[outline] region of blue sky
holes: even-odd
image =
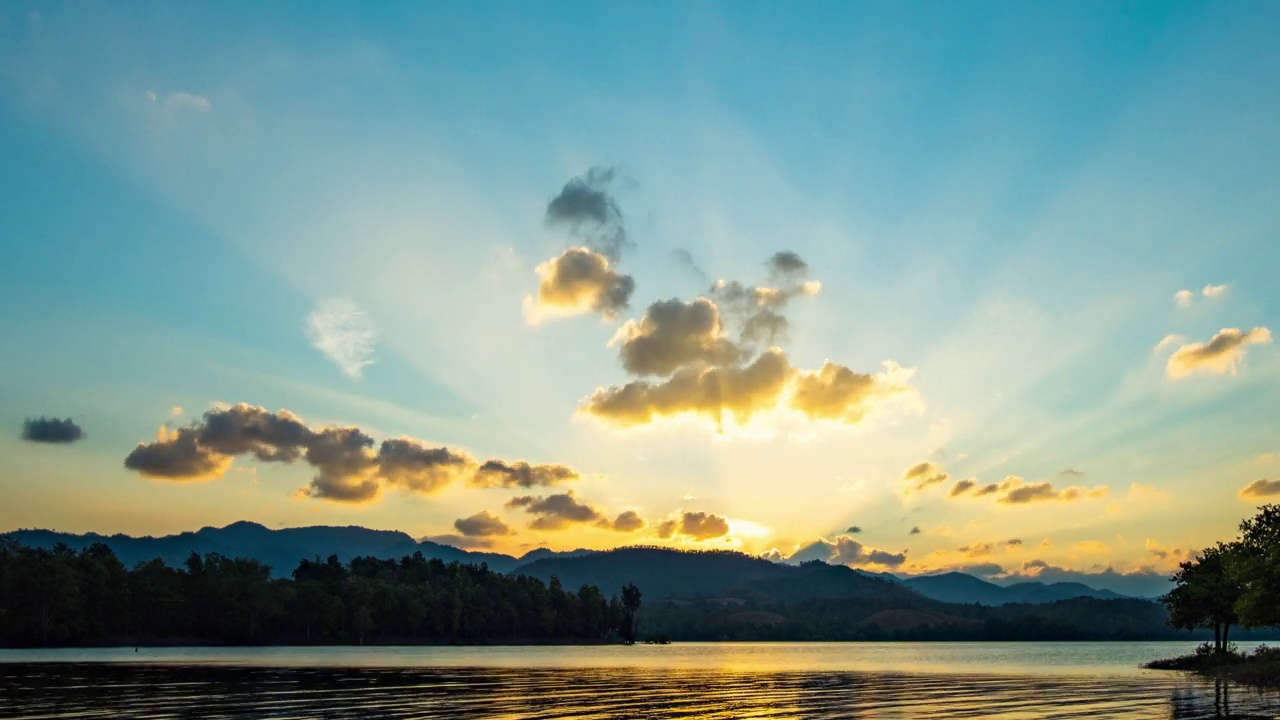
[[[1076,569],[1166,567],[1174,555],[1223,537],[1267,495],[1239,496],[1246,484],[1280,477],[1274,408],[1280,397],[1280,358],[1262,334],[1186,376],[1172,377],[1170,355],[1228,329],[1274,328],[1278,321],[1280,51],[1272,41],[1280,10],[1264,3],[891,4],[739,3],[212,4],[15,3],[0,12],[0,218],[6,261],[0,264],[0,421],[15,431],[0,441],[0,526],[161,533],[249,518],[271,526],[354,523],[430,536],[458,535],[453,521],[484,511],[503,519],[509,534],[451,539],[501,549],[660,542],[784,553],[859,525],[858,544],[906,557],[891,569],[914,571],[984,562],[1013,574],[1035,560]],[[900,365],[911,390],[854,422],[816,422],[784,409],[727,431],[690,416],[623,429],[578,411],[593,391],[630,381],[611,338],[657,300],[693,301],[717,279],[768,283],[766,261],[780,250],[797,253],[822,292],[787,304],[786,354],[796,371],[815,371],[827,361],[873,376]],[[406,436],[488,457],[574,468],[573,497],[609,516],[631,509],[648,523],[631,535],[588,524],[537,530],[512,498],[529,492],[457,485],[422,493],[388,487],[371,503],[296,496],[315,468],[239,456],[221,479],[155,480],[123,467],[131,449],[220,407],[240,403],[299,414],[309,426],[355,426],[377,440]],[[543,220],[549,199],[594,166],[620,169],[610,190],[634,244],[611,267],[635,278],[630,307],[611,321],[589,313],[531,324],[521,306],[540,286],[535,269],[578,241]],[[347,303],[372,330],[370,362],[353,378],[312,345],[307,318],[332,299]],[[956,480],[1001,484],[1010,476],[1062,490],[1107,488],[1105,497],[1024,503],[950,499]],[[76,418],[86,438],[66,446],[21,441],[22,421],[42,415]],[[725,519],[729,533],[660,535],[663,524],[698,512]],[[903,475],[926,460],[949,477],[917,493]],[[687,250],[705,278],[672,258]],[[535,485],[537,497],[568,490]]]

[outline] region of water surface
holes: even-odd
[[[1280,717],[1280,694],[1232,687],[1186,674],[1143,670],[1137,666],[1146,660],[1189,652],[1194,643],[685,643],[668,646],[261,648],[193,648],[0,651],[0,718],[214,717],[233,718],[686,718],[1171,718]]]

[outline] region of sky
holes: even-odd
[[[502,552],[646,544],[824,560],[901,574],[956,569],[1007,579],[1066,572],[1163,573],[1196,549],[1233,536],[1240,520],[1280,495],[1280,357],[1271,334],[1280,323],[1280,85],[1279,5],[1264,3],[668,3],[17,3],[0,7],[0,428],[0,527],[161,535],[248,519],[272,527],[359,525]]]

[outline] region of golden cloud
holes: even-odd
[[[468,478],[479,487],[526,487],[555,484],[579,477],[570,467],[492,460],[479,467],[467,453],[433,445],[408,437],[385,439],[374,451],[375,440],[358,428],[331,425],[318,429],[307,426],[299,417],[286,410],[274,412],[243,403],[233,406],[217,407],[205,413],[200,421],[177,429],[161,428],[157,441],[139,444],[124,460],[125,467],[151,479],[196,480],[222,477],[237,456],[250,455],[262,462],[293,463],[302,460],[316,471],[309,485],[298,494],[340,502],[356,503],[374,500],[384,485],[415,493],[430,494]]]
[[[1195,373],[1218,374],[1235,373],[1249,346],[1270,343],[1272,339],[1269,329],[1261,326],[1245,332],[1235,328],[1226,328],[1221,330],[1207,343],[1192,343],[1183,345],[1170,356],[1166,368],[1168,376],[1176,379],[1185,377]]]
[[[659,537],[663,539],[669,539],[677,535],[687,537],[697,541],[701,541],[726,536],[730,531],[730,526],[727,518],[714,514],[702,512],[683,512],[678,518],[666,520],[657,526],[656,531]]]
[[[510,535],[514,532],[508,525],[499,518],[486,511],[482,511],[469,517],[455,520],[454,525],[458,532],[467,537],[489,537]]]
[[[1027,504],[1036,502],[1053,501],[1072,502],[1070,501],[1101,498],[1109,493],[1108,486],[1100,486],[1093,488],[1076,487],[1074,486],[1056,490],[1049,482],[1026,484],[1022,477],[1010,476],[998,486],[997,491],[1005,493],[997,501],[1003,504]]]
[[[630,298],[634,290],[634,281],[631,276],[622,274],[611,268],[609,258],[586,247],[574,247],[566,250],[560,255],[537,266],[536,271],[540,278],[536,297],[528,295],[524,301],[525,318],[534,325],[547,319],[599,312],[606,319],[611,320],[628,307]]]
[[[654,302],[639,321],[630,320],[621,327],[609,345],[618,347],[624,368],[631,374],[666,376],[686,366],[717,366],[733,364],[741,357],[741,350],[726,336],[718,307],[709,299],[699,298],[688,303],[675,299]]]
[[[1250,483],[1240,490],[1238,495],[1241,499],[1250,500],[1259,500],[1273,497],[1280,496],[1280,480],[1259,479]]]
[[[931,486],[947,482],[950,476],[939,467],[936,463],[925,461],[917,464],[908,469],[903,476],[903,482],[910,484],[906,492],[920,492]],[[956,493],[953,488],[952,495]]]

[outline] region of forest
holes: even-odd
[[[95,544],[76,551],[62,544],[50,549],[31,548],[0,538],[0,646],[39,646],[165,644],[565,643],[633,642],[641,591],[630,583],[608,598],[594,585],[567,591],[555,577],[548,583],[525,576],[508,576],[488,570],[487,566],[428,560],[418,553],[392,561],[360,556],[344,564],[335,557],[301,561],[289,578],[273,578],[270,566],[253,559],[191,553],[182,567],[170,567],[158,558],[127,568],[105,544]]]

